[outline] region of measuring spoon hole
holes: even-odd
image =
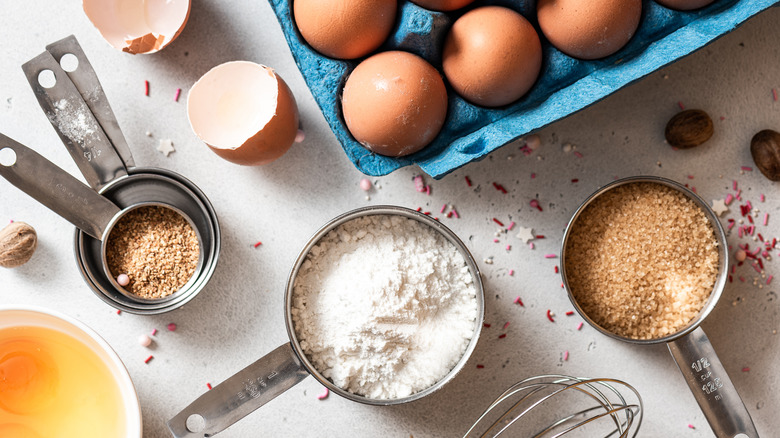
[[[15,151],[10,148],[4,148],[0,150],[0,165],[7,167],[13,166],[16,162],[17,157]]]
[[[187,418],[186,423],[187,430],[193,433],[197,433],[202,432],[205,428],[205,419],[201,415],[197,414],[192,414]]]
[[[60,61],[60,66],[67,72],[71,72],[75,71],[78,67],[79,63],[78,59],[75,55],[71,53],[66,53],[68,54],[63,55]]]
[[[56,79],[55,75],[53,71],[48,69],[40,72],[38,76],[38,81],[41,86],[45,88],[53,88],[56,83]]]

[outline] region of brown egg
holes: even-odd
[[[306,42],[319,52],[329,57],[341,59],[352,59],[364,56],[377,49],[388,37],[395,23],[397,0],[293,0],[293,12],[296,25]]]
[[[342,98],[342,110],[347,127],[356,140],[368,149],[378,154],[396,157],[411,154],[423,148],[435,138],[443,125],[446,116],[448,99],[444,82],[437,70],[422,58],[411,53],[399,51],[389,51],[374,55],[360,63],[349,76],[344,87]]]
[[[656,2],[666,7],[677,10],[684,11],[692,10],[704,7],[712,3],[715,0],[656,0]]]
[[[469,4],[475,0],[410,0],[414,3],[427,9],[437,11],[450,11],[458,9],[464,7]]]
[[[638,27],[642,8],[642,0],[539,0],[537,10],[539,26],[546,37],[556,48],[573,57],[587,60],[602,58],[615,53],[629,41]]]
[[[538,35],[532,25],[520,14],[510,9],[497,6],[487,6],[471,10],[459,18],[452,26],[447,36],[443,52],[443,72],[454,90],[468,101],[480,106],[495,107],[506,105],[520,98],[532,87],[539,75],[542,62],[542,49]]]
[[[195,134],[219,156],[234,163],[244,165],[256,165],[265,164],[282,156],[295,141],[298,130],[299,119],[297,106],[293,95],[286,83],[269,67],[245,61],[235,61],[219,65],[208,72],[193,85],[188,95],[187,110],[190,123]]]
[[[132,54],[156,52],[168,45],[180,34],[188,20],[191,4],[190,0],[175,0],[157,1],[135,0],[83,0],[82,4],[84,12],[92,23],[109,43],[116,48]]]

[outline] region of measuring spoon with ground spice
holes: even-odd
[[[141,301],[167,299],[186,286],[200,267],[201,252],[200,235],[189,217],[175,207],[161,203],[145,202],[122,209],[31,149],[5,136],[0,133],[0,152],[5,158],[0,163],[0,175],[22,190],[72,223],[85,233],[101,241],[103,268],[118,290],[132,299]],[[126,288],[121,286],[115,280],[121,274],[127,275],[130,280]]]

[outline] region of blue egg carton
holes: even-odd
[[[752,16],[780,2],[776,0],[717,0],[705,8],[688,12],[670,10],[650,0],[642,0],[643,9],[639,28],[628,44],[615,54],[599,60],[589,61],[575,59],[557,50],[545,39],[538,26],[535,12],[536,0],[476,1],[464,9],[447,13],[430,11],[408,1],[400,1],[395,26],[389,38],[378,51],[405,50],[422,56],[441,72],[441,51],[449,26],[467,10],[486,5],[499,5],[511,8],[529,19],[539,33],[543,49],[543,67],[539,78],[529,93],[511,105],[496,109],[482,108],[469,103],[459,96],[448,86],[448,112],[444,127],[433,142],[415,154],[397,158],[378,155],[364,148],[351,136],[342,116],[340,98],[345,80],[361,59],[345,61],[329,58],[317,52],[305,42],[295,26],[291,0],[269,0],[283,31],[294,58],[317,103],[348,157],[362,173],[373,176],[385,175],[404,166],[415,164],[431,177],[440,178],[463,165],[482,158],[502,145],[565,117],[594,103],[623,87],[700,48],[732,30]]]

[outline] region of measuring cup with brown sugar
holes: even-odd
[[[75,253],[79,269],[84,279],[99,298],[118,309],[132,313],[154,314],[176,309],[195,297],[210,279],[216,267],[220,245],[220,232],[215,211],[202,191],[186,178],[165,169],[136,167],[128,146],[95,73],[75,38],[71,36],[47,46],[46,51],[21,66],[41,106],[89,185],[84,184],[31,149],[0,133],[0,174],[13,184],[75,225]]]
[[[757,438],[758,434],[749,413],[700,325],[716,305],[725,287],[728,274],[727,242],[724,231],[716,215],[702,199],[679,183],[659,177],[641,176],[618,180],[601,188],[585,200],[575,212],[563,236],[561,273],[565,289],[578,312],[590,325],[611,338],[639,345],[666,344],[717,437]]]

